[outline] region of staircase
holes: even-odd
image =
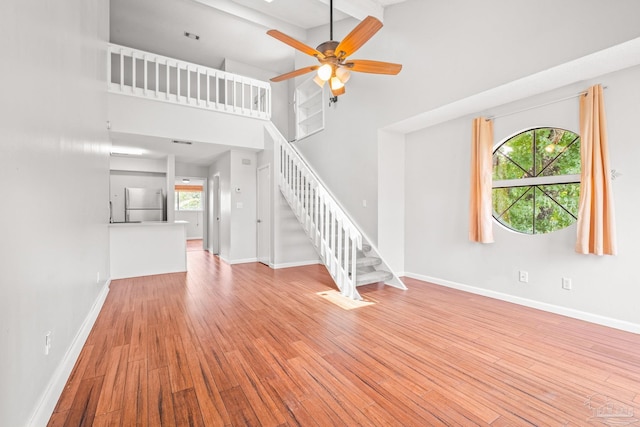
[[[270,122],[266,127],[274,141],[274,149],[278,162],[277,168],[279,188],[307,234],[342,295],[352,299],[361,300],[357,287],[369,284],[382,282],[401,289],[406,289],[405,285],[391,270],[380,256],[378,251],[355,224],[322,182],[297,151]]]

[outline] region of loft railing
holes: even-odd
[[[108,91],[117,93],[222,112],[269,120],[271,116],[271,89],[269,83],[237,75],[223,71],[114,44],[108,44]]]
[[[357,251],[362,249],[363,239],[362,235],[345,212],[338,204],[326,188],[309,168],[291,145],[281,136],[274,138],[276,152],[279,157],[279,184],[281,191],[308,235],[340,291],[344,296],[358,300],[362,299],[356,288],[356,278],[357,272],[356,265]]]

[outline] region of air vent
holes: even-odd
[[[188,141],[173,140],[172,142],[176,144],[191,145],[192,145],[192,142]]]

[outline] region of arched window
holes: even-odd
[[[580,136],[568,130],[547,127],[527,130],[507,139],[496,148],[493,154],[493,214],[495,219],[509,229],[526,234],[538,234],[547,233],[567,227],[576,221],[579,201],[581,161],[580,154]]]

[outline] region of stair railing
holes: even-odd
[[[362,299],[356,288],[356,278],[357,274],[356,263],[357,251],[362,249],[363,237],[355,225],[326,188],[291,145],[276,131],[274,148],[279,160],[278,176],[280,189],[317,250],[321,258],[343,296],[358,300]]]
[[[267,120],[271,118],[271,89],[269,83],[192,63],[114,44],[109,44],[107,57],[108,91],[133,96],[166,102]]]

